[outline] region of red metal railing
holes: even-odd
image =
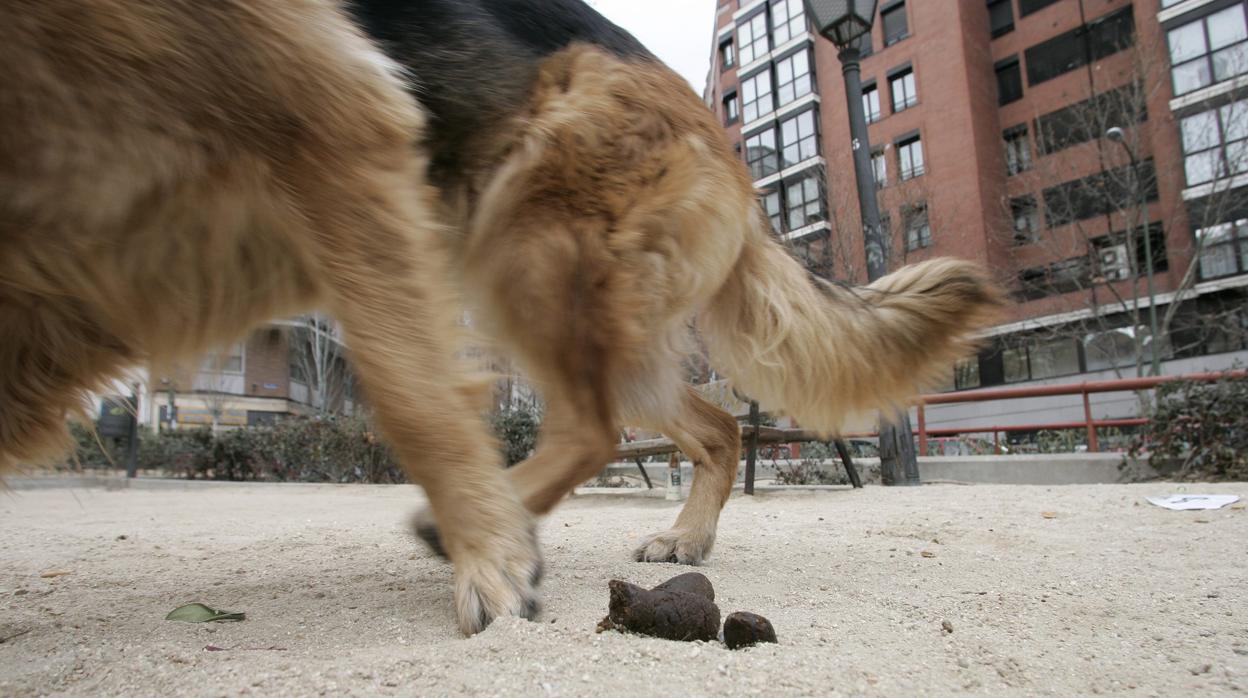
[[[1089,396],[1094,393],[1119,392],[1151,389],[1163,383],[1175,381],[1211,382],[1226,378],[1247,378],[1248,371],[1228,371],[1224,372],[1095,381],[1068,384],[973,390],[922,396],[917,406],[919,454],[927,454],[928,436],[950,436],[969,433],[993,432],[995,440],[1000,432],[1072,429],[1083,428],[1087,430],[1088,450],[1092,452],[1099,451],[1096,428],[1142,425],[1149,421],[1145,418],[1093,420]],[[926,423],[925,405],[994,401],[1058,395],[1082,395],[1085,420],[1081,422],[986,426],[928,429]]]

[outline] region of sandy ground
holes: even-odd
[[[1052,487],[935,485],[918,488],[771,492],[750,499],[736,494],[725,510],[716,551],[702,571],[714,582],[721,611],[752,610],[772,619],[781,643],[733,653],[717,643],[679,643],[593,631],[606,609],[606,580],[619,577],[650,586],[687,568],[629,561],[630,543],[671,523],[677,504],[644,496],[594,493],[574,496],[541,526],[548,567],[540,623],[503,619],[469,640],[455,631],[450,601],[450,568],[418,547],[401,526],[420,496],[409,487],[205,484],[167,489],[61,488],[0,493],[0,695],[72,694],[155,695],[793,695],[1065,695],[1124,692],[1140,695],[1208,695],[1248,689],[1248,512],[1241,507],[1210,512],[1173,512],[1150,506],[1142,497],[1181,490],[1168,484]],[[248,614],[242,623],[190,625],[162,620],[167,611],[190,600]],[[1248,494],[1245,485],[1187,485],[1188,491]]]

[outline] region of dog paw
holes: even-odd
[[[422,508],[412,517],[411,526],[414,534],[428,546],[430,550],[438,556],[447,559],[448,555],[443,545],[437,524],[431,509],[427,506]]]
[[[709,554],[714,541],[714,533],[709,533],[679,529],[675,529],[652,535],[644,539],[634,551],[633,556],[637,562],[666,562],[690,565],[700,565]]]
[[[511,615],[532,620],[540,610],[536,588],[542,576],[542,561],[535,534],[531,529],[526,537],[511,542],[491,541],[485,550],[455,556],[456,579],[455,600],[459,625],[464,635],[472,635],[484,629],[494,618]]]

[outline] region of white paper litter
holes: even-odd
[[[1218,509],[1238,501],[1240,497],[1236,495],[1198,495],[1176,494],[1163,497],[1146,497],[1147,501],[1155,505],[1172,510],[1207,510]]]

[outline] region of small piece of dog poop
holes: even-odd
[[[705,597],[708,601],[714,601],[715,595],[712,583],[705,575],[697,572],[689,572],[674,577],[654,587],[652,591],[675,591],[694,594]]]
[[[765,642],[777,643],[777,638],[773,626],[766,618],[756,614],[747,612],[734,612],[727,617],[724,623],[723,641],[729,649],[737,649]]]
[[[717,638],[720,619],[719,608],[704,595],[668,589],[648,590],[621,580],[610,580],[609,585],[609,621],[615,628],[664,639],[684,641],[711,641]]]

